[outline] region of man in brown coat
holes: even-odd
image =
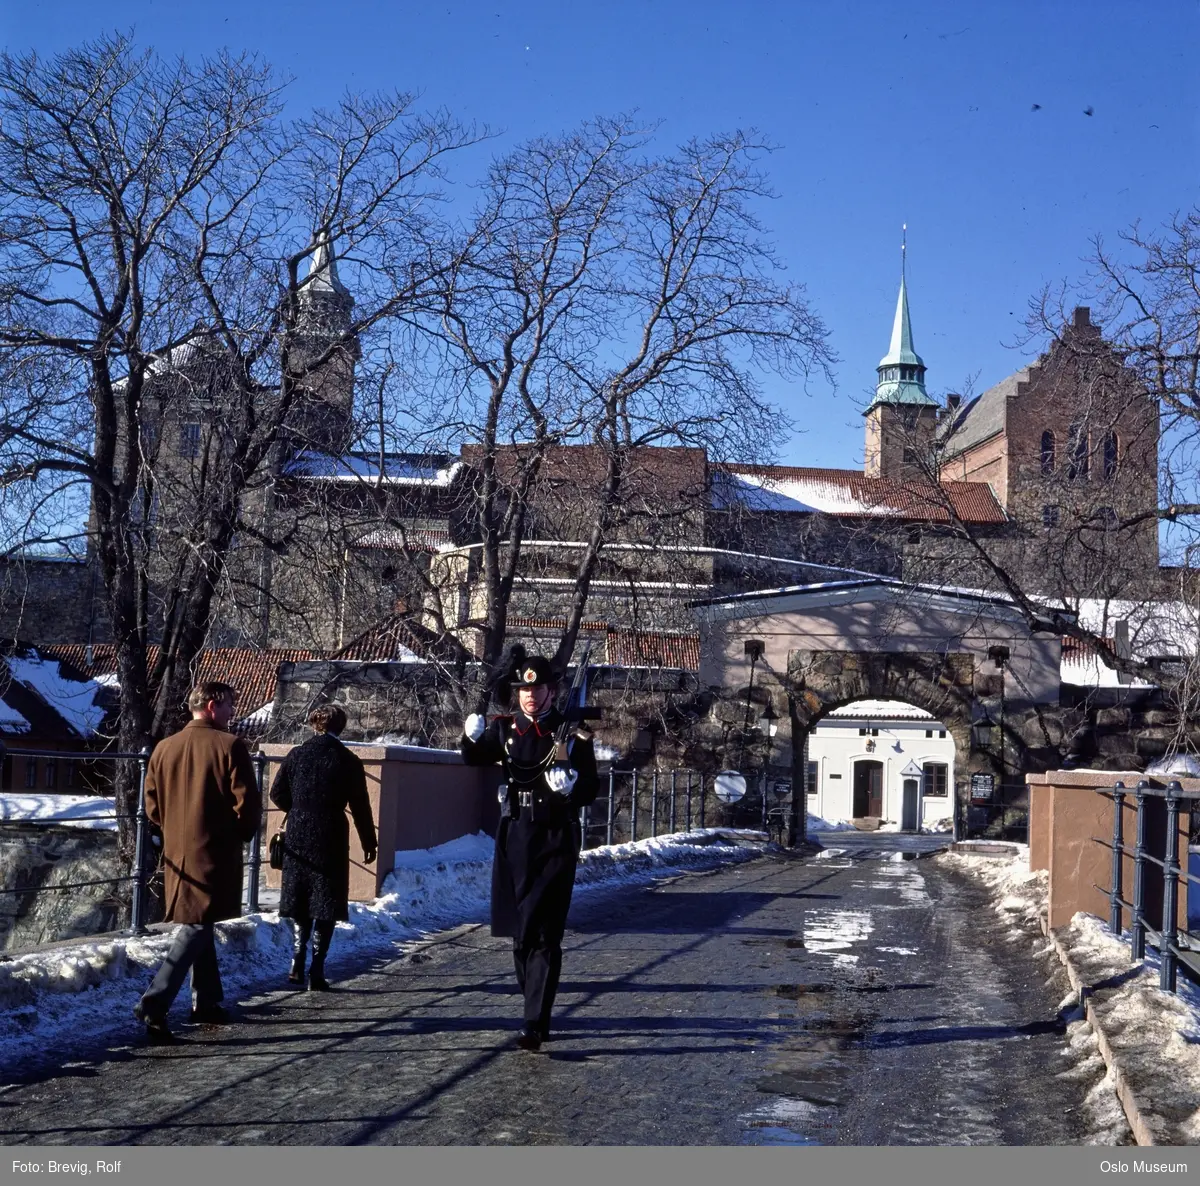
[[[242,850],[260,825],[262,802],[249,752],[242,739],[226,731],[234,712],[235,691],[229,685],[210,680],[195,687],[187,700],[193,719],[180,731],[158,743],[149,760],[145,783],[145,806],[148,819],[161,829],[166,920],[181,924],[165,960],[134,1010],[153,1043],[173,1040],[165,1018],[190,969],[192,978],[192,1021],[218,1023],[228,1018],[219,1003],[223,996],[214,942],[214,923],[240,915],[243,879]]]

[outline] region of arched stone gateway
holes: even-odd
[[[944,726],[956,744],[955,796],[963,814],[990,789],[1022,782],[1025,774],[1059,765],[1069,739],[1059,707],[1061,644],[1056,636],[1031,631],[1013,605],[1001,596],[902,584],[882,578],[861,579],[767,591],[706,602],[695,607],[701,619],[701,678],[716,694],[715,719],[751,717],[770,704],[781,725],[762,763],[763,780],[789,778],[790,840],[803,836],[805,815],[805,737],[815,724],[834,709],[858,700],[897,700],[927,711]],[[746,749],[728,753],[732,765]]]

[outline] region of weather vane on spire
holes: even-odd
[[[902,279],[904,278],[906,266],[906,239],[907,223],[902,224]]]

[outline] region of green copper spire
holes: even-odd
[[[889,351],[881,360],[877,367],[878,377],[876,395],[867,411],[882,403],[924,406],[936,406],[936,402],[926,394],[924,382],[926,368],[922,358],[914,351],[905,275],[906,240],[902,245],[902,274]]]

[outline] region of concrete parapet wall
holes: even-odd
[[[1106,891],[1112,886],[1112,848],[1115,799],[1102,793],[1120,780],[1131,791],[1146,776],[1136,771],[1060,770],[1026,776],[1031,789],[1030,834],[1030,869],[1049,869],[1048,925],[1051,929],[1067,924],[1081,910],[1107,920],[1111,909]],[[1145,864],[1144,916],[1148,926],[1161,928],[1163,905],[1163,872],[1152,861]],[[1161,859],[1167,841],[1165,803],[1160,795],[1147,798],[1147,853]],[[1123,802],[1123,845],[1131,854],[1136,838],[1136,803],[1131,792]],[[1121,863],[1121,897],[1129,903],[1133,898],[1134,859],[1126,854]],[[1180,813],[1177,840],[1181,861],[1187,861],[1187,811]],[[1177,908],[1181,927],[1186,919],[1187,882],[1179,881]],[[1200,794],[1200,779],[1181,780],[1186,792]],[[1153,788],[1165,787],[1165,780],[1152,778],[1146,780]],[[1130,911],[1123,911],[1123,923],[1128,927]]]
[[[384,879],[393,870],[396,851],[430,848],[481,831],[494,835],[499,817],[496,789],[500,781],[500,767],[469,767],[456,752],[408,746],[352,745],[353,752],[364,762],[372,811],[379,836],[379,853],[374,867],[365,866],[357,831],[350,821],[350,900],[369,901],[381,895]],[[293,746],[272,743],[262,748],[270,759],[266,781],[267,794],[280,762]],[[268,801],[265,836],[271,836],[283,823],[283,814]],[[268,885],[278,887],[281,883],[281,872],[267,868]]]

